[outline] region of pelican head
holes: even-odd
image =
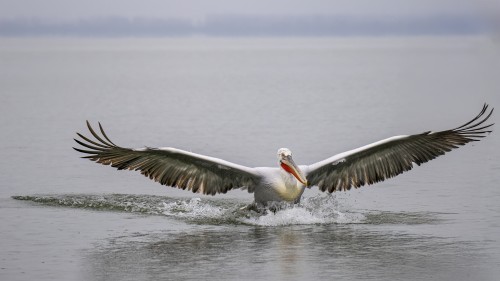
[[[279,163],[282,169],[294,176],[299,182],[307,186],[307,180],[300,169],[298,167],[294,162],[292,158],[292,154],[290,150],[287,148],[280,148],[278,151],[277,155]]]

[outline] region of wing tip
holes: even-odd
[[[75,132],[78,137],[80,137],[83,141],[78,140],[77,138],[73,138],[74,141],[83,146],[94,149],[101,150],[100,148],[104,149],[104,150],[113,148],[114,147],[119,147],[111,141],[104,131],[104,130],[100,122],[98,122],[100,131],[102,135],[102,137],[98,134],[95,131],[92,127],[89,121],[90,120],[86,120],[86,124],[89,131],[96,141],[93,140],[89,138],[78,132]]]
[[[485,102],[482,109],[473,119],[462,125],[457,128],[450,130],[460,135],[470,141],[474,140],[478,140],[483,137],[486,137],[483,135],[492,133],[494,131],[490,128],[496,123],[492,123],[484,125],[483,124],[490,119],[494,111],[493,106],[488,112],[489,105]],[[489,130],[484,130],[489,128]]]

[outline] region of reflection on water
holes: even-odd
[[[412,279],[467,280],[471,278],[488,279],[485,261],[484,249],[477,242],[457,241],[449,237],[438,237],[426,234],[418,234],[421,228],[438,228],[445,224],[444,214],[420,212],[397,212],[358,210],[343,210],[342,205],[331,195],[306,198],[301,205],[265,214],[259,214],[249,211],[245,213],[236,211],[245,204],[231,200],[219,200],[183,199],[146,195],[52,195],[18,196],[13,198],[52,206],[82,208],[103,211],[118,211],[166,217],[184,221],[191,225],[188,230],[179,230],[172,226],[164,228],[170,230],[153,233],[140,233],[110,238],[85,251],[85,280],[141,280],[164,279],[178,280],[191,279],[233,280],[278,279],[305,280],[312,276],[316,279]]]
[[[382,279],[465,280],[481,276],[480,262],[476,245],[469,243],[459,243],[436,237],[418,236],[390,231],[373,231],[359,225],[326,225],[275,227],[245,226],[239,225],[234,227],[212,228],[186,233],[166,233],[133,237],[121,237],[99,246],[87,253],[86,263],[88,279],[99,280],[150,280],[163,279],[180,280],[189,279],[238,280],[273,279],[283,277],[294,280],[305,280],[309,277],[302,274],[314,272],[315,279]]]

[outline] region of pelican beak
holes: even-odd
[[[283,169],[294,176],[297,180],[306,186],[308,186],[307,180],[300,169],[298,167],[294,162],[291,156],[286,156],[281,159],[280,164]]]

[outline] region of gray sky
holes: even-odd
[[[230,14],[283,15],[312,14],[338,14],[358,16],[404,15],[449,14],[473,14],[484,15],[499,14],[500,8],[500,0],[345,0],[311,0],[307,1],[289,0],[84,0],[0,0],[0,19],[31,18],[62,20],[116,16],[133,18],[137,17],[146,18],[186,18],[196,20],[202,19],[208,15]]]

